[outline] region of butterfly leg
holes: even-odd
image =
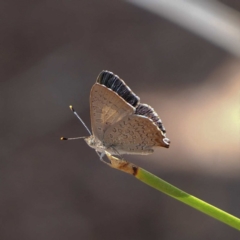
[[[105,157],[105,152],[103,151],[102,153],[101,151],[100,160],[103,160],[104,155]]]
[[[107,152],[107,154],[105,151],[101,152],[101,153],[96,150],[97,155],[99,156],[100,160],[101,161],[111,167],[116,168],[118,168],[115,166],[117,162],[117,165],[121,164],[119,163],[121,162],[125,163],[127,161],[123,160],[123,159],[120,153],[113,147],[111,147],[112,149],[116,154],[117,155],[121,157],[121,159],[115,158],[113,156],[111,157],[116,160],[114,162],[108,157],[112,155],[111,154]],[[106,154],[107,156],[110,161],[110,163],[105,161],[104,160],[103,158]]]
[[[99,156],[100,160],[101,161],[109,166],[111,166],[111,164],[105,161],[104,161],[103,157],[105,156],[105,152],[101,152],[101,154],[96,150],[97,155]]]
[[[121,154],[117,151],[117,149],[112,146],[111,149],[112,147],[112,149],[116,154],[117,155],[121,158],[118,160],[123,160],[123,158]]]

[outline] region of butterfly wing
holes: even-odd
[[[168,148],[170,143],[170,142],[165,136],[165,135],[154,122],[153,120],[148,117],[142,115],[138,115],[134,114],[134,115],[124,117],[122,120],[116,123],[107,129],[104,135],[103,142],[106,147],[106,150],[114,154],[141,154],[146,155],[151,153],[154,151],[153,148],[154,147],[160,146]]]
[[[104,133],[110,126],[119,121],[126,116],[134,113],[134,107],[129,104],[121,98],[113,91],[105,86],[98,83],[95,83],[91,89],[90,98],[91,125],[94,137],[102,141]]]
[[[93,137],[99,140],[103,148],[114,154],[122,154],[126,153],[131,154],[149,154],[153,152],[153,147],[160,146],[165,147],[169,147],[170,142],[166,137],[166,132],[159,117],[152,107],[141,103],[139,97],[135,95],[122,79],[108,71],[102,71],[99,75],[96,82],[92,88],[90,95],[91,121]]]

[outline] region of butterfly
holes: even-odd
[[[90,136],[85,138],[86,143],[97,151],[103,157],[106,151],[112,155],[133,154],[138,154],[145,155],[153,153],[155,147],[163,147],[168,148],[170,144],[170,140],[166,136],[166,131],[158,115],[153,108],[146,104],[140,103],[140,98],[127,86],[125,82],[116,75],[109,71],[104,70],[98,75],[96,82],[93,86],[90,93],[90,111],[92,134],[88,129]],[[80,119],[86,128],[86,126],[72,107],[70,106],[75,115]],[[60,138],[63,140],[69,140],[66,138]]]

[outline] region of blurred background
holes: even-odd
[[[181,189],[240,218],[240,27],[240,4],[238,0],[208,1],[159,0],[101,1],[94,0],[48,1],[10,0],[0,2],[1,21],[0,56],[1,159],[0,164],[0,212],[1,216],[0,239],[17,240],[110,239],[121,240],[144,239],[180,240],[191,239],[200,240],[208,238],[221,240],[239,238],[239,232],[147,186],[128,175],[110,168],[100,162],[94,150],[88,147],[84,141],[59,141],[60,137],[86,136],[87,132],[68,107],[71,103],[90,128],[89,92],[101,70],[107,69],[120,76],[140,98],[142,102],[151,105],[159,114],[167,131],[167,137],[171,139],[170,149],[157,149],[154,154],[147,156],[136,156],[126,155],[125,159],[148,170]]]

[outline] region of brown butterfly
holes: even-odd
[[[90,137],[84,137],[87,144],[101,154],[101,159],[104,155],[106,151],[113,155],[130,154],[140,154],[145,155],[153,153],[155,147],[159,147],[159,146],[168,148],[170,144],[170,140],[166,136],[166,132],[161,120],[155,111],[148,105],[140,103],[140,98],[133,93],[123,80],[111,72],[107,71],[102,71],[99,75],[96,82],[93,86],[90,93],[90,109],[92,133],[87,129],[90,133]],[[81,119],[72,107],[70,107],[74,113],[84,125],[87,128]],[[63,140],[70,140],[70,138],[60,138]]]

